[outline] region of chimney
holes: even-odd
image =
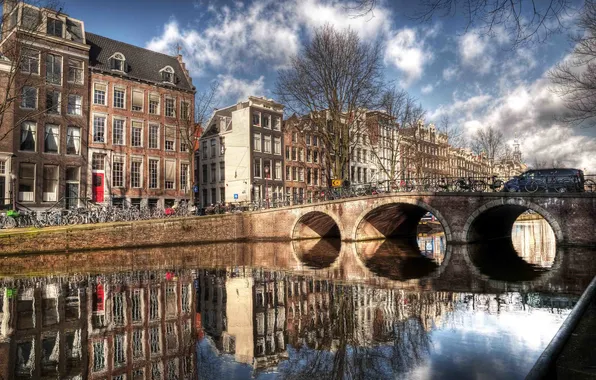
[[[181,54],[177,54],[176,58],[180,65],[184,74],[188,81],[192,84],[192,80],[184,62]]]

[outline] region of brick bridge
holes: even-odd
[[[448,243],[472,243],[510,236],[514,221],[525,211],[531,210],[542,216],[552,226],[558,245],[596,245],[594,230],[596,224],[596,195],[590,193],[574,194],[476,193],[400,193],[347,199],[297,206],[281,209],[272,209],[250,214],[246,235],[253,239],[299,239],[327,237],[340,238],[344,241],[360,241],[384,238],[400,238],[415,237],[419,221],[426,212],[430,212],[442,223]]]

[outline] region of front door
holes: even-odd
[[[8,203],[8,200],[6,196],[5,187],[5,178],[4,176],[0,176],[0,206],[2,206]]]
[[[77,207],[78,207],[79,189],[79,184],[67,183],[66,186],[66,208],[69,209],[73,209]],[[103,197],[103,192],[102,195]]]
[[[92,193],[93,201],[99,203],[104,202],[104,174],[102,173],[93,173],[92,178]]]

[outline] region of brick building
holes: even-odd
[[[200,140],[200,184],[201,190],[200,197],[202,206],[218,203],[261,201],[267,199],[272,202],[283,197],[283,134],[281,129],[284,107],[271,99],[249,96],[248,100],[217,110],[209,121]]]
[[[303,121],[295,115],[284,121],[284,137],[283,141],[285,158],[284,162],[285,184],[285,195],[292,202],[296,202],[300,203],[305,200],[311,200],[317,197],[318,192],[327,185],[325,176],[324,155],[321,138],[315,129],[311,124],[303,125]]]
[[[137,205],[160,206],[173,204],[176,200],[189,199],[192,188],[191,158],[188,153],[188,141],[184,137],[188,128],[194,128],[193,114],[195,88],[180,56],[173,57],[89,33],[86,41],[90,45],[89,76],[90,105],[89,154],[88,170],[90,174],[88,197],[99,203],[121,204],[125,201]]]
[[[84,106],[87,102],[89,82],[85,72],[88,65],[89,47],[86,43],[86,36],[83,22],[51,9],[35,7],[22,2],[6,1],[3,6],[2,40],[0,44],[0,50],[2,54],[0,92],[9,96],[1,100],[4,110],[1,117],[0,136],[0,199],[7,203],[15,198],[21,205],[34,209],[46,209],[62,199],[66,207],[76,207],[86,192],[86,175],[85,164],[87,160],[86,142],[88,114]]]

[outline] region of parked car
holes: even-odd
[[[569,168],[551,168],[549,169],[535,169],[529,170],[507,181],[504,186],[503,191],[508,192],[534,192],[538,191],[545,192],[580,192],[584,191],[584,175],[582,170]]]

